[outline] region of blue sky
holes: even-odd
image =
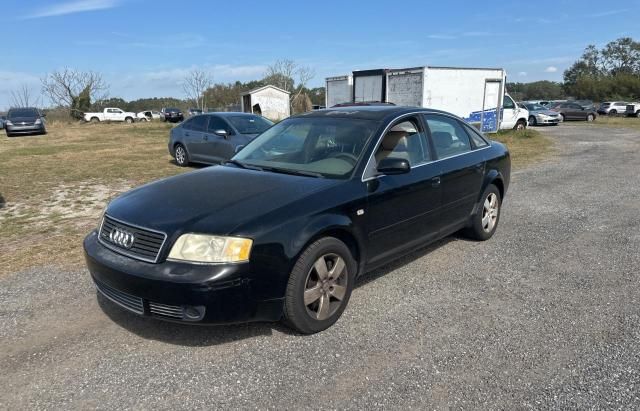
[[[65,66],[102,72],[110,87],[110,95],[130,99],[155,96],[184,97],[180,82],[186,72],[196,67],[208,70],[217,83],[261,78],[267,65],[280,58],[289,58],[315,69],[316,75],[310,85],[322,85],[324,77],[345,74],[357,69],[429,65],[505,67],[510,81],[561,80],[563,71],[580,56],[585,46],[591,43],[601,46],[622,36],[630,36],[640,41],[639,0],[613,2],[591,1],[459,1],[437,2],[405,0],[401,2],[330,0],[320,2],[292,1],[178,1],[100,0],[44,1],[2,0],[0,37],[4,39],[0,61],[0,110],[10,105],[10,91],[23,84],[32,87],[35,94],[40,92],[40,76]]]

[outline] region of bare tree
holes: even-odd
[[[56,106],[67,108],[72,116],[77,116],[82,112],[86,111],[90,108],[92,101],[102,100],[107,97],[108,87],[101,74],[93,71],[81,71],[73,69],[65,68],[61,70],[53,72],[41,79],[42,85],[42,91],[51,101]]]
[[[264,81],[291,93],[290,104],[297,100],[306,87],[309,81],[315,77],[315,72],[310,66],[301,66],[292,60],[288,59],[282,59],[277,61],[267,68]]]
[[[205,91],[212,86],[212,79],[210,75],[203,70],[198,69],[194,69],[185,76],[183,83],[183,89],[188,99],[193,101],[197,107],[202,110],[205,110],[206,104],[206,95]]]
[[[35,100],[32,95],[32,91],[30,87],[26,84],[22,84],[18,89],[11,91],[11,105],[14,107],[30,107],[35,104]]]

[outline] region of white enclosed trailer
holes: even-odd
[[[344,76],[330,77],[326,78],[325,99],[325,107],[331,107],[339,104],[353,102],[353,79],[351,75],[346,75]]]
[[[426,66],[413,68],[357,71],[353,75],[353,102],[378,101],[393,103],[400,106],[412,106],[438,109],[456,114],[486,132],[494,132],[500,129],[509,129],[519,126],[526,126],[529,112],[518,107],[510,96],[505,93],[506,73],[502,68],[463,68]],[[331,91],[327,88],[327,101],[331,100]],[[377,96],[378,90],[382,90],[382,95]]]

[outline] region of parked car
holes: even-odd
[[[221,112],[217,113],[207,113],[191,117],[170,131],[170,135],[168,147],[170,154],[175,158],[177,165],[186,166],[190,163],[216,164],[230,159],[236,152],[240,146],[246,145],[258,135],[273,125],[271,121],[254,114],[234,112]]]
[[[47,134],[45,116],[36,108],[13,108],[8,111],[4,125],[5,131],[8,138],[16,135],[37,134]]]
[[[627,104],[626,109],[626,115],[629,117],[639,117],[640,119],[640,102],[635,102],[637,103],[631,103]]]
[[[559,113],[561,121],[572,120],[581,120],[591,122],[596,120],[597,116],[596,111],[583,108],[583,107],[578,104],[571,102],[567,102],[563,103],[557,103],[549,107],[550,110]]]
[[[6,118],[6,116],[0,116],[0,130],[3,129],[4,129],[4,125]]]
[[[594,103],[590,100],[572,100],[574,101],[569,101],[581,106],[582,107],[588,110],[596,110]]]
[[[528,102],[524,102],[523,105],[525,109],[529,112],[529,117],[528,122],[529,126],[545,125],[556,125],[560,123],[561,119],[560,114],[545,107],[539,104]]]
[[[203,110],[195,108],[190,108],[187,113],[189,117],[201,114],[203,114]]]
[[[84,120],[88,122],[99,122],[103,121],[114,122],[120,122],[133,123],[136,118],[136,114],[132,112],[126,112],[119,108],[106,108],[101,112],[90,112],[84,113]]]
[[[142,111],[138,113],[137,113],[136,117],[138,121],[143,121],[143,122],[147,121],[158,120],[162,117],[161,113],[157,111],[148,110],[146,111]]]
[[[175,123],[184,121],[184,116],[182,112],[182,111],[177,108],[163,108],[161,111],[161,120],[171,122]]]
[[[461,229],[477,241],[491,238],[499,224],[501,205],[510,182],[510,157],[506,146],[489,140],[458,116],[426,108],[383,106],[351,107],[310,112],[283,120],[260,135],[224,165],[207,168],[157,181],[124,194],[108,204],[100,227],[85,237],[84,248],[89,271],[100,293],[123,308],[140,315],[195,324],[211,324],[282,320],[301,333],[316,333],[334,325],[345,309],[358,276]]]
[[[616,116],[621,113],[626,113],[627,105],[629,103],[621,102],[603,102],[600,106],[597,111],[598,114],[604,114],[614,116]]]

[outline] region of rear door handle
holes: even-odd
[[[441,182],[441,178],[439,177],[435,177],[431,179],[431,183],[432,187],[436,187],[440,186]]]

